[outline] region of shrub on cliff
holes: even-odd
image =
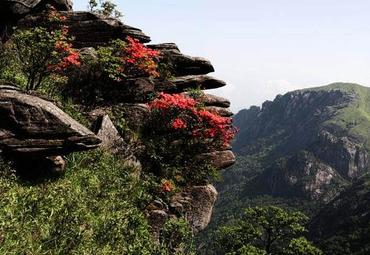
[[[203,153],[217,149],[223,148],[228,145],[235,133],[235,131],[231,124],[231,119],[223,117],[203,109],[197,101],[190,97],[178,94],[173,95],[161,93],[158,97],[149,104],[151,112],[143,130],[143,139],[147,146],[151,160],[157,176],[168,179],[181,186],[203,184],[209,182],[213,177],[217,176],[217,172],[205,158],[198,156]]]
[[[68,27],[64,25],[65,17],[51,7],[46,14],[44,20],[40,21],[37,27],[29,28],[22,28],[16,29],[8,42],[2,48],[2,57],[8,61],[8,66],[2,68],[1,73],[2,79],[9,80],[15,75],[23,77],[14,81],[17,82],[25,82],[20,86],[28,90],[37,90],[49,82],[52,82],[55,87],[54,83],[63,82],[66,78],[65,73],[68,68],[80,65],[79,54],[77,50],[73,49],[71,43],[72,39],[68,34]]]
[[[98,65],[97,69],[101,71],[104,78],[108,77],[117,81],[121,81],[128,78],[139,77],[151,77],[155,78],[159,76],[159,74],[157,70],[158,66],[156,58],[159,56],[160,52],[155,50],[150,49],[145,46],[136,39],[127,36],[126,42],[118,39],[111,42],[110,45],[98,48],[97,53],[96,65]]]

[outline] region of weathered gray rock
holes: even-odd
[[[202,75],[191,75],[187,76],[176,77],[167,81],[163,81],[157,80],[155,83],[155,87],[156,91],[160,91],[172,93],[180,93],[185,91],[188,89],[202,89],[202,90],[219,88],[225,86],[226,84],[224,81],[216,79],[210,76]]]
[[[211,165],[220,170],[224,169],[235,164],[236,158],[232,151],[228,150],[224,150],[226,151],[218,151],[207,153],[202,154],[198,157],[204,158],[206,160],[210,161]]]
[[[201,103],[202,103],[206,106],[212,106],[225,108],[229,108],[230,106],[230,102],[229,100],[218,96],[208,94],[204,94],[200,96],[196,99]]]
[[[45,159],[49,162],[50,168],[49,168],[52,172],[57,173],[61,173],[65,171],[66,163],[62,156],[50,156]]]
[[[258,194],[266,194],[274,196],[284,197],[286,196],[303,197],[310,200],[328,202],[342,189],[346,182],[335,169],[317,158],[310,152],[303,151],[295,154],[282,160],[278,160],[263,173],[248,184],[246,192],[252,193],[258,191]]]
[[[113,107],[113,111],[114,111],[121,116],[121,118],[125,120],[125,122],[130,129],[134,131],[138,131],[142,126],[144,124],[148,117],[150,112],[148,105],[146,104],[124,103],[126,104],[120,104]]]
[[[207,60],[203,58],[195,57],[188,56],[181,53],[176,44],[170,43],[164,43],[166,44],[149,45],[147,46],[153,49],[160,50],[162,54],[161,55],[164,63],[168,63],[172,70],[172,74],[176,76],[197,75],[207,74],[211,72],[214,72],[214,68],[211,63]]]
[[[329,132],[325,130],[321,130],[318,136],[318,141],[312,146],[312,150],[315,156],[326,162],[331,166],[337,170],[341,175],[343,177],[349,180],[353,180],[356,179],[362,175],[367,171],[370,164],[370,160],[368,152],[364,146],[359,142],[349,137],[343,136],[336,136]]]
[[[75,37],[74,46],[79,48],[84,47],[94,47],[105,44],[115,39],[126,39],[127,36],[137,39],[141,42],[145,43],[150,41],[150,37],[144,34],[140,29],[129,26],[124,24],[120,21],[118,19],[107,17],[89,12],[65,12],[64,14],[67,18],[67,23],[69,27],[71,35]]]
[[[187,220],[189,221],[194,233],[204,230],[208,225],[211,219],[212,214],[214,205],[216,201],[218,194],[214,186],[210,185],[204,186],[195,186],[175,195],[171,199],[170,206],[179,213],[185,213]]]
[[[72,0],[2,0],[0,3],[0,21],[5,22],[14,21],[18,18],[28,14],[32,12],[40,12],[46,9],[46,5],[54,6],[57,10],[62,11],[72,11]]]
[[[215,113],[223,117],[229,117],[233,116],[233,114],[229,108],[218,107],[214,106],[207,106],[205,107],[204,108],[204,109],[209,111],[213,113]]]
[[[120,135],[118,131],[111,120],[108,115],[103,115],[105,116],[100,116],[97,120],[95,125],[96,131],[96,135],[100,138],[102,142],[101,147],[109,151],[114,154],[117,154],[124,149],[124,144],[125,144],[123,139]]]
[[[93,149],[99,146],[101,142],[92,132],[80,124],[50,102],[35,96],[30,95],[9,86],[0,87],[0,149],[8,153],[21,153],[43,155],[59,155],[77,151]]]
[[[95,47],[106,44],[115,39],[125,39],[129,36],[136,39],[144,43],[150,41],[150,37],[146,35],[139,29],[125,25],[117,19],[89,12],[84,12],[81,11],[77,12],[63,12],[61,13],[67,17],[66,24],[69,28],[70,35],[75,38],[73,46],[77,48],[90,47]],[[34,26],[43,19],[43,14],[33,14],[35,15],[30,15],[22,19],[18,22],[18,26],[25,27]]]

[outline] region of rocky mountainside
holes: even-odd
[[[261,108],[252,107],[248,110],[242,110],[234,117],[235,125],[241,129],[234,143],[234,150],[241,157],[254,155],[260,157],[268,166],[265,173],[268,178],[262,178],[269,188],[267,193],[274,194],[285,193],[277,187],[289,187],[299,188],[311,198],[329,200],[331,191],[326,198],[325,188],[334,183],[340,184],[353,181],[366,172],[369,166],[369,145],[370,137],[366,131],[370,124],[368,101],[369,89],[353,84],[333,84],[325,87],[290,92],[282,96],[278,95],[273,102],[268,101],[263,104]]]
[[[342,204],[343,199],[335,200],[338,196],[346,197],[356,187],[350,188],[353,183],[358,183],[362,176],[369,172],[370,142],[370,89],[356,84],[336,83],[327,86],[307,89],[290,92],[284,95],[279,95],[272,101],[267,101],[260,107],[253,106],[249,109],[242,110],[234,116],[234,123],[240,130],[233,144],[233,149],[237,156],[237,163],[230,169],[223,172],[223,181],[217,187],[220,193],[220,198],[216,204],[216,210],[210,226],[209,233],[215,226],[229,221],[241,214],[243,208],[250,206],[272,204],[289,207],[303,211],[310,216],[314,216],[322,209],[321,215],[328,214],[324,217],[318,216],[314,225],[325,228],[325,217],[334,217],[333,224],[340,218],[346,205]],[[351,217],[365,217],[358,211],[346,215],[348,223]],[[369,190],[364,187],[361,194],[366,194]],[[327,214],[333,207],[337,208],[331,213]],[[322,235],[330,236],[325,232],[330,230],[325,230]],[[334,232],[337,225],[331,228]],[[365,207],[363,213],[368,212]],[[329,208],[325,207],[332,202]],[[367,201],[363,199],[361,203]]]
[[[183,247],[176,247],[183,241],[178,235],[162,236],[166,228],[185,220],[191,234],[201,231],[208,225],[218,194],[209,177],[211,170],[217,172],[236,163],[229,142],[234,133],[231,123],[230,102],[226,99],[208,94],[203,91],[226,86],[225,82],[207,75],[215,70],[209,60],[182,54],[175,43],[149,44],[150,38],[139,29],[127,25],[113,17],[94,12],[74,12],[70,0],[10,0],[0,2],[0,20],[1,52],[20,49],[12,46],[12,36],[22,30],[21,36],[36,35],[24,44],[25,52],[32,52],[26,47],[38,40],[45,44],[50,42],[39,37],[42,31],[50,41],[55,34],[61,33],[61,37],[51,43],[52,52],[46,57],[51,57],[60,53],[67,54],[55,63],[42,62],[38,86],[34,87],[23,84],[13,84],[13,78],[21,76],[20,71],[11,70],[10,80],[0,81],[0,171],[19,174],[21,170],[31,175],[39,168],[56,168],[63,173],[66,165],[80,173],[91,168],[105,177],[95,177],[93,171],[88,172],[86,179],[92,178],[95,186],[90,189],[106,190],[114,195],[106,201],[122,198],[116,194],[127,193],[132,189],[137,192],[116,203],[118,208],[129,206],[135,214],[128,216],[126,209],[115,212],[115,208],[102,213],[106,206],[87,206],[87,212],[81,214],[93,214],[88,223],[80,222],[72,225],[72,231],[79,231],[79,235],[91,240],[94,231],[104,234],[104,238],[94,236],[106,254],[139,254],[129,250],[131,246],[117,247],[116,240],[120,242],[126,238],[103,239],[116,233],[125,236],[122,229],[127,227],[120,221],[130,222],[131,218],[137,217],[130,229],[123,229],[133,235],[146,235],[146,224],[150,225],[151,238],[158,246],[163,244],[163,238],[169,238],[167,250],[180,252]],[[37,247],[38,242],[47,243],[57,239],[58,224],[69,219],[54,220],[48,210],[51,229],[41,233],[42,221],[28,222],[30,229],[38,229],[30,239],[30,253],[45,253],[37,249],[47,249],[51,247]],[[44,184],[14,185],[5,173],[0,178],[0,194],[10,194],[13,199],[24,194],[8,187],[14,186],[38,197],[37,189]],[[41,85],[42,78],[55,67],[59,74],[65,72],[65,84],[61,87],[56,76],[50,76],[44,91],[30,91]],[[23,248],[14,247],[12,241],[28,244],[18,240],[13,231],[0,229],[0,254],[4,239],[10,250]],[[132,67],[139,60],[132,58],[125,59],[131,45],[137,59],[142,57],[143,53],[153,56],[139,67],[148,68],[155,76]],[[83,181],[69,181],[61,188],[77,192],[84,190],[86,196],[95,198]],[[77,218],[81,216],[75,208],[91,201],[87,198],[81,200],[79,205],[67,207],[69,211],[55,216],[66,217],[75,213]],[[27,210],[22,204],[12,203],[3,199],[1,204],[17,211]],[[202,144],[196,151],[183,149],[190,138]],[[75,152],[90,150],[98,148],[100,152],[82,155],[83,160],[78,161]],[[105,214],[121,218],[112,220],[113,229],[99,230],[108,226]],[[104,215],[103,224],[94,227],[95,214]],[[123,77],[104,76],[106,66]],[[202,121],[209,126],[186,125],[188,120]],[[195,168],[204,165],[198,176],[192,172],[183,169]],[[30,213],[54,208],[41,208],[44,204],[34,203],[35,210]],[[62,177],[49,186],[51,191],[64,181]],[[113,45],[120,38],[119,51],[112,53]],[[114,176],[105,176],[108,171],[121,176],[114,180],[110,180]],[[78,248],[66,244],[69,253]],[[160,122],[153,117],[162,111]],[[104,184],[104,180],[111,183],[115,190]],[[179,118],[169,115],[175,109]],[[69,165],[65,160],[68,154],[72,161]],[[107,246],[119,250],[110,253]],[[5,67],[11,65],[4,56]],[[165,70],[165,75],[159,74],[162,66]],[[55,91],[50,94],[44,92],[51,88]],[[42,217],[42,212],[29,217]],[[134,251],[142,249],[134,243]],[[135,174],[128,173],[130,168],[134,168]],[[68,233],[67,239],[77,239]],[[127,189],[118,185],[135,186]],[[70,178],[84,178],[66,174]],[[35,77],[29,80],[30,84],[36,81]],[[11,217],[17,217],[18,213],[11,213]],[[63,70],[67,63],[70,70]],[[186,130],[195,126],[198,130]],[[216,132],[221,140],[216,141]],[[100,196],[104,197],[107,193],[101,192]],[[12,237],[2,235],[9,232]],[[167,127],[165,134],[152,131],[162,132]],[[194,153],[189,160],[188,153]],[[82,240],[79,245],[88,244]],[[3,220],[10,215],[5,213]],[[104,59],[100,58],[103,50]],[[156,101],[158,108],[153,106]],[[3,75],[5,69],[0,69]],[[229,133],[223,131],[230,129]]]
[[[342,192],[334,199],[313,218],[310,223],[310,237],[323,247],[327,254],[369,254],[370,250],[370,241],[369,237],[370,233],[370,176],[366,175]]]

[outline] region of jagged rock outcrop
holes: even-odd
[[[164,62],[171,66],[171,72],[176,76],[198,75],[207,74],[211,72],[214,72],[214,68],[211,63],[207,60],[203,58],[197,57],[193,57],[182,54],[176,44],[172,43],[164,43],[166,44],[149,45],[147,46],[153,49],[159,50],[161,51]]]
[[[46,5],[49,4],[53,6],[58,10],[63,11],[72,11],[72,0],[2,0],[0,3],[0,21],[15,21],[19,18],[33,12],[39,12],[46,8]]]
[[[205,74],[215,71],[210,61],[202,58],[183,55],[174,43],[168,43],[148,46],[153,49],[161,50],[160,61],[169,66],[172,77],[168,82],[158,79],[151,80],[146,77],[131,77],[122,81],[108,81],[100,78],[99,74],[93,73],[91,78],[88,68],[82,64],[80,68],[70,75],[73,85],[67,94],[72,95],[74,102],[84,106],[91,122],[95,122],[94,130],[96,135],[73,120],[49,102],[12,89],[5,89],[0,92],[0,104],[2,94],[7,101],[10,97],[12,101],[0,106],[0,120],[5,119],[0,125],[0,150],[5,150],[13,152],[35,153],[49,156],[64,154],[75,150],[95,148],[102,141],[103,147],[126,158],[127,150],[131,152],[130,156],[141,155],[143,149],[142,144],[137,143],[137,134],[148,115],[149,111],[147,104],[151,95],[158,92],[175,93],[181,93],[193,89],[213,89],[225,86],[225,82]],[[64,15],[71,34],[74,38],[74,47],[79,48],[82,55],[96,58],[95,48],[116,39],[126,39],[129,35],[143,43],[149,42],[150,38],[139,29],[129,26],[114,18],[107,17],[89,12],[72,12],[68,0],[39,1],[25,0],[33,3],[31,7],[12,19],[19,27],[29,27],[37,25],[43,17],[45,8],[46,3],[52,4],[59,10],[65,10]],[[182,207],[192,225],[194,232],[198,232],[206,227],[210,220],[217,193],[212,185],[204,186],[188,187],[186,191],[179,194],[172,201],[176,208],[147,207],[148,220],[152,223],[154,233],[158,232],[168,218],[180,216],[175,211]],[[224,148],[213,148],[200,155],[220,170],[229,166],[235,162],[235,157],[231,151]],[[200,100],[207,108],[223,116],[232,116],[229,108],[230,102],[225,99],[210,95],[202,95]],[[108,113],[117,113],[118,119],[124,119],[128,132],[122,132],[115,121],[120,121],[109,118]],[[59,158],[54,158],[55,165],[63,165]]]
[[[367,94],[369,89],[355,84],[345,84],[339,83],[322,87],[290,92],[284,95],[278,95],[274,101],[267,101],[260,107],[252,107],[247,110],[243,110],[234,117],[234,123],[240,130],[233,145],[234,150],[243,158],[256,157],[254,162],[262,165],[257,178],[259,185],[252,186],[262,194],[268,194],[277,196],[302,197],[317,201],[327,202],[347,185],[366,173],[369,168],[369,144],[370,138],[367,131],[370,124],[368,120],[368,107],[362,103],[368,101]],[[250,192],[254,188],[247,188]]]
[[[155,85],[156,90],[165,92],[180,93],[190,89],[199,89],[203,90],[210,89],[214,89],[222,87],[226,85],[226,83],[222,81],[209,76],[201,75],[190,75],[186,76],[179,76],[169,80],[170,81],[157,81]]]
[[[140,29],[125,25],[120,21],[114,18],[108,17],[90,12],[76,11],[74,12],[62,12],[66,19],[66,24],[68,25],[70,33],[74,38],[74,47],[78,48],[89,47],[95,47],[106,44],[112,40],[117,39],[125,39],[129,36],[133,38],[137,39],[141,42],[145,43],[150,41],[150,37],[144,34]],[[44,14],[33,14],[24,18],[18,22],[18,26],[33,26],[42,20]]]
[[[208,185],[204,186],[194,186],[189,189],[177,194],[171,198],[170,206],[172,210],[180,214],[185,214],[187,219],[191,224],[194,233],[204,230],[208,225],[211,219],[213,208],[217,198],[218,194],[214,186],[212,185]]]
[[[93,133],[66,114],[52,103],[38,97],[27,94],[13,87],[5,86],[0,86],[0,150],[12,154],[17,153],[49,156],[64,154],[76,151],[88,150],[98,147],[101,141]]]
[[[367,170],[369,165],[369,153],[363,145],[352,138],[344,136],[345,137],[336,136],[327,131],[324,130],[320,132],[318,142],[312,146],[312,150],[318,158],[326,162],[338,171],[345,179],[352,180],[357,178],[364,174]]]
[[[216,151],[208,153],[205,153],[199,156],[202,158],[204,158],[204,160],[208,160],[210,163],[212,165],[217,169],[221,170],[227,168],[231,166],[235,163],[236,159],[234,153],[230,150],[227,150],[223,151]]]
[[[111,120],[108,115],[103,115],[105,116],[99,116],[96,121],[97,122],[93,125],[96,127],[94,127],[97,137],[101,138],[102,144],[101,142],[101,147],[115,154],[119,153],[124,147],[124,142],[118,131]]]
[[[201,94],[197,99],[198,101],[206,106],[211,106],[225,108],[229,108],[230,106],[230,101],[227,99],[220,97],[208,94]]]
[[[311,200],[328,202],[336,195],[341,188],[347,184],[346,182],[336,170],[325,163],[319,160],[311,153],[303,151],[291,156],[277,161],[260,175],[251,181],[245,191],[251,194],[266,194],[279,197],[302,197]]]

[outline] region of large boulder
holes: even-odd
[[[72,0],[2,0],[0,3],[0,21],[5,22],[14,21],[21,17],[34,12],[40,12],[45,10],[47,4],[54,6],[57,10],[62,11],[72,11]]]
[[[62,13],[67,17],[67,23],[69,27],[71,35],[75,37],[74,46],[79,48],[82,47],[89,47],[103,45],[115,39],[124,39],[128,36],[132,37],[139,40],[140,42],[145,43],[150,41],[150,37],[144,34],[140,29],[129,26],[124,24],[117,19],[104,16],[96,14],[89,12],[66,12]]]
[[[203,90],[210,89],[214,89],[223,87],[227,84],[223,81],[206,75],[190,75],[184,76],[175,77],[166,81],[159,80],[155,81],[155,90],[160,91],[171,93],[180,93],[186,91],[190,89],[199,89]]]
[[[206,59],[198,57],[193,57],[186,55],[182,54],[176,44],[172,43],[163,43],[165,44],[148,45],[150,48],[161,51],[163,60],[163,62],[168,63],[171,69],[172,74],[176,76],[197,75],[207,74],[213,72],[214,72],[214,68],[211,63],[211,62]]]
[[[191,226],[194,233],[204,230],[208,225],[211,219],[212,214],[214,205],[216,201],[218,194],[214,186],[212,185],[208,185],[204,186],[195,186],[175,195],[171,199],[170,208],[180,214],[185,214],[187,219]]]
[[[0,86],[0,150],[13,154],[34,154],[38,156],[42,155],[46,156],[61,155],[76,151],[80,151],[92,149],[98,147],[101,142],[99,138],[88,129],[73,119],[52,103],[38,97],[30,95],[13,87],[7,86]]]

